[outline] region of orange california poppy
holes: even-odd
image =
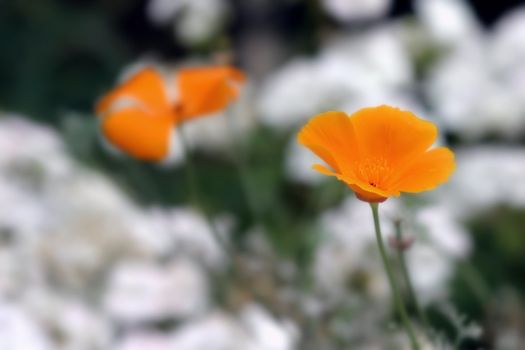
[[[238,97],[240,85],[244,80],[244,74],[238,70],[227,66],[217,66],[213,67],[187,68],[179,69],[175,79],[167,79],[159,71],[152,67],[144,68],[103,97],[97,104],[95,109],[97,114],[101,117],[101,125],[102,133],[108,141],[119,149],[138,159],[157,161],[165,159],[170,154],[170,146],[174,128],[179,123],[194,118],[218,112],[224,109],[230,103]]]
[[[239,96],[241,84],[244,82],[245,78],[243,73],[237,69],[227,66],[219,66],[212,69],[205,67],[187,68],[179,70],[176,74],[175,80],[176,88],[179,93],[179,102],[180,119],[185,120],[215,113],[223,109],[233,100]]]
[[[368,202],[381,202],[392,196],[399,196],[401,192],[415,193],[433,189],[447,180],[455,168],[454,155],[447,147],[430,148],[437,138],[437,128],[433,123],[421,119],[410,112],[384,105],[382,106],[362,109],[349,116],[342,112],[326,112],[312,118],[298,135],[298,141],[320,157],[331,169],[319,164],[314,165],[314,169],[326,175],[333,176],[346,183],[356,194],[359,199]]]

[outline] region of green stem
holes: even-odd
[[[409,297],[412,301],[420,320],[427,331],[428,329],[428,321],[426,315],[421,306],[418,299],[407,267],[406,259],[403,248],[399,247],[397,250],[398,259],[400,263],[402,273],[406,284]],[[397,220],[395,223],[395,228],[396,238],[399,242],[403,242],[403,234],[401,228],[401,221]]]
[[[251,191],[249,170],[247,165],[243,145],[239,142],[233,117],[232,109],[231,108],[226,111],[226,118],[231,140],[231,154],[240,183],[242,192],[251,215],[251,218],[254,223],[259,224],[263,227],[266,227],[262,218],[261,212],[259,207],[256,203],[255,198],[252,191]]]
[[[210,215],[207,209],[203,204],[200,193],[195,168],[187,140],[186,139],[181,127],[177,128],[184,154],[185,164],[186,178],[189,188],[190,200],[193,206],[199,210],[203,215],[210,230],[217,241],[226,252],[230,251],[229,246],[220,233]]]
[[[476,297],[481,305],[487,305],[490,299],[490,290],[486,282],[480,272],[472,265],[470,261],[466,260],[459,262],[458,270],[461,276],[469,286],[472,292]]]
[[[410,322],[403,302],[401,298],[398,285],[389,262],[383,241],[380,225],[378,207],[378,203],[370,203],[371,206],[374,222],[375,231],[377,242],[390,285],[392,290],[393,297],[396,308],[406,332],[409,337],[411,344],[413,350],[420,350],[420,347],[418,343],[417,338]]]

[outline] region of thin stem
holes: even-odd
[[[377,242],[391,288],[395,305],[404,327],[410,340],[411,344],[413,350],[421,350],[414,331],[410,322],[403,302],[401,298],[398,285],[389,262],[383,241],[380,225],[378,207],[378,203],[370,203],[371,206],[374,222],[375,231]]]
[[[401,269],[407,288],[408,293],[410,298],[423,325],[426,330],[428,330],[428,321],[426,315],[421,306],[418,299],[407,267],[406,259],[403,248],[399,247],[397,250],[398,259],[400,263]],[[396,238],[399,242],[403,242],[403,233],[401,229],[401,221],[397,220],[395,223],[395,228]]]
[[[197,180],[195,168],[187,140],[186,139],[181,127],[177,128],[184,154],[185,162],[186,179],[189,187],[190,187],[190,200],[195,208],[202,212],[208,226],[217,241],[226,252],[230,250],[228,244],[224,240],[211,217],[207,209],[203,204],[201,197]]]
[[[486,282],[480,272],[474,267],[470,261],[466,260],[459,262],[458,270],[463,279],[464,279],[471,289],[471,290],[478,300],[482,305],[486,305],[490,298],[490,291],[488,286]]]
[[[249,170],[247,165],[243,146],[238,139],[235,124],[233,119],[232,106],[225,112],[226,116],[227,125],[230,135],[231,154],[244,197],[249,210],[252,217],[252,221],[259,224],[264,227],[265,227],[259,206],[257,205],[252,191],[251,191]]]

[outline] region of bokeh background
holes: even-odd
[[[384,232],[391,236],[399,219],[404,233],[416,241],[405,254],[416,291],[428,319],[430,332],[417,322],[426,349],[485,349],[518,350],[525,349],[525,6],[521,1],[395,0],[0,0],[0,350],[173,350],[256,350],[409,349],[393,311],[388,286],[375,245],[369,208],[340,183],[318,175],[309,168],[316,158],[295,143],[296,131],[314,114],[331,108],[351,112],[361,107],[386,103],[409,109],[439,125],[442,143],[456,150],[458,167],[450,182],[429,194],[388,200],[382,207]],[[225,114],[199,119],[185,125],[203,206],[195,209],[189,200],[189,186],[185,173],[187,159],[180,155],[168,166],[142,162],[109,152],[101,141],[92,105],[123,76],[145,63],[210,64],[227,55],[248,74],[248,82],[228,121]],[[220,232],[220,242],[209,227],[208,215]],[[410,311],[416,323],[418,318],[413,305]]]

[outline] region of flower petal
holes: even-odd
[[[200,116],[219,112],[239,96],[241,83],[245,81],[245,76],[241,71],[231,67],[224,66],[212,67],[186,68],[180,70],[177,75],[177,85],[179,93],[179,106],[182,119],[189,119]]]
[[[448,148],[440,147],[426,152],[417,159],[402,175],[398,181],[394,186],[403,192],[419,192],[433,189],[442,183],[446,181],[455,169],[454,154]]]
[[[320,114],[311,119],[302,129],[298,135],[298,142],[308,148],[323,160],[334,170],[338,173],[354,177],[355,172],[354,167],[358,160],[358,149],[356,136],[351,122],[348,116],[342,112],[331,111]]]
[[[395,193],[389,193],[384,191],[358,179],[348,176],[343,175],[332,171],[324,166],[320,164],[314,164],[313,169],[325,175],[332,176],[345,183],[355,192],[362,198],[375,199],[370,201],[375,201],[380,198],[386,198],[391,196],[395,196],[399,195],[399,192]]]
[[[126,100],[131,100],[152,112],[164,111],[170,108],[167,90],[164,79],[158,71],[151,67],[147,67],[138,72],[125,82],[103,97],[97,104],[95,109],[97,114],[107,113],[117,101]]]
[[[125,108],[114,112],[111,112],[104,117],[101,125],[103,134],[108,140],[112,144],[123,151],[136,158],[144,160],[157,161],[164,159],[169,154],[170,138],[174,125],[171,115],[165,115],[153,116],[141,110],[132,108]]]
[[[375,184],[386,190],[390,187],[392,178],[406,166],[429,148],[434,142],[437,136],[437,128],[433,123],[420,119],[410,112],[387,106],[378,106],[380,107],[365,108],[358,111],[350,116],[358,142],[362,164],[381,164],[381,174],[361,174],[362,178],[367,176],[374,178],[374,182],[379,181]],[[378,172],[376,168],[372,167],[371,171]],[[366,172],[366,165],[362,171]]]

